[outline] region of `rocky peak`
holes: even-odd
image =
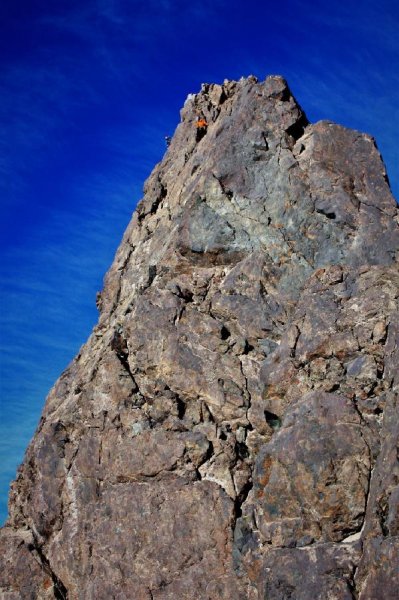
[[[311,125],[281,76],[258,82],[255,77],[202,86],[200,93],[188,96],[170,147],[145,184],[145,193],[124,236],[99,298],[100,319],[90,338],[50,393],[39,425],[10,493],[10,517],[3,531],[1,591],[7,598],[248,599],[371,598],[394,598],[397,588],[399,471],[394,447],[397,433],[398,289],[399,216],[379,153],[372,137],[325,121]],[[198,117],[207,123],[198,129]]]

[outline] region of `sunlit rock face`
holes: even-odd
[[[170,147],[145,184],[145,193],[126,232],[98,299],[100,319],[90,338],[50,392],[37,430],[11,490],[8,521],[1,533],[0,597],[6,600],[28,599],[131,600],[305,600],[396,599],[399,587],[399,471],[396,448],[398,429],[398,255],[399,241],[398,214],[379,153],[371,137],[326,121],[310,124],[282,78],[273,76],[260,83],[254,78],[203,86],[200,93],[188,97]],[[199,136],[196,121],[199,116],[208,123]]]

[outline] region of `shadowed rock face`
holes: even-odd
[[[8,522],[1,532],[0,597],[8,600],[44,598],[70,599],[326,600],[397,598],[399,563],[399,469],[397,460],[398,414],[398,213],[374,139],[326,121],[310,125],[282,78],[274,76],[259,84],[253,77],[221,85],[204,85],[200,93],[187,99],[172,144],[145,184],[145,194],[126,232],[98,300],[101,315],[91,337],[51,391],[37,431],[11,490]],[[199,142],[194,127],[197,113],[205,117],[209,125]]]

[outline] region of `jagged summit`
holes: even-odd
[[[202,91],[188,100],[181,112],[181,120],[165,158],[154,170],[145,187],[145,197],[139,205],[131,227],[154,234],[151,243],[140,249],[140,253],[151,252],[147,263],[156,264],[161,253],[174,248],[200,262],[230,261],[251,250],[264,249],[273,264],[284,272],[288,269],[302,279],[315,268],[333,262],[368,263],[390,263],[397,244],[397,225],[393,220],[396,208],[385,178],[385,169],[371,137],[324,121],[311,126],[281,77],[271,77],[261,84],[251,77],[238,82],[230,81],[222,85],[204,85]],[[199,143],[195,139],[195,120],[200,111],[210,123],[206,135]],[[122,246],[117,257],[117,270],[126,257],[128,246]],[[154,249],[154,240],[162,245]]]
[[[217,84],[204,84],[199,94],[188,96],[170,147],[145,184],[145,193],[124,236],[99,298],[100,319],[91,337],[51,391],[37,431],[10,494],[10,517],[3,531],[1,590],[11,598],[230,599],[375,599],[384,588],[384,599],[395,597],[397,586],[398,537],[395,432],[397,427],[398,295],[398,213],[374,139],[326,121],[310,124],[282,77],[273,76],[260,83],[254,77]],[[198,118],[207,123],[198,134]]]

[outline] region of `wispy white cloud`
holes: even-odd
[[[220,9],[224,8],[229,5],[226,0],[193,0],[189,2],[181,0],[149,0],[145,3],[139,1],[97,0],[86,1],[83,5],[75,6],[61,15],[49,7],[47,14],[40,17],[39,22],[74,35],[79,38],[87,45],[100,46],[107,45],[108,51],[113,53],[112,42],[116,45],[115,52],[119,52],[127,43],[130,49],[138,42],[148,41],[154,38],[160,40],[177,35],[175,25],[185,23],[190,24],[194,18],[199,24],[206,24],[211,18],[216,17]],[[118,33],[118,38],[112,38],[112,32]]]
[[[28,178],[49,154],[49,145],[62,147],[65,131],[73,129],[74,125],[71,116],[78,105],[97,102],[96,90],[83,78],[76,80],[56,67],[47,65],[9,64],[3,71],[0,83],[0,147],[1,151],[0,172],[0,188],[3,208],[10,207],[26,190]]]
[[[346,31],[353,37],[359,38],[361,35],[370,40],[370,49],[372,50],[374,40],[378,40],[378,44],[387,47],[397,53],[399,52],[397,41],[397,30],[399,23],[398,13],[393,2],[383,0],[377,4],[372,0],[364,0],[356,5],[350,2],[344,3],[335,3],[330,5],[328,12],[321,10],[314,9],[314,5],[308,0],[299,0],[299,4],[306,13],[310,23],[328,28],[338,37],[342,31]]]
[[[74,4],[68,11],[58,12],[49,5],[47,11],[31,23],[32,29],[38,33],[43,28],[73,35],[82,43],[75,46],[65,41],[65,48],[61,45],[52,56],[51,49],[38,49],[29,60],[10,60],[3,69],[0,90],[2,101],[0,105],[0,183],[3,207],[12,204],[24,194],[27,178],[48,156],[48,145],[61,147],[71,130],[76,126],[76,116],[81,114],[85,107],[104,107],[109,103],[109,111],[117,111],[118,107],[111,106],[112,97],[125,96],[134,98],[149,75],[148,61],[142,48],[146,41],[156,36],[158,44],[161,37],[171,35],[170,19],[176,4],[154,2],[143,10],[143,3],[128,3],[111,0],[91,0],[79,5]],[[182,4],[180,8],[183,13],[189,14],[199,2],[188,8]],[[136,130],[132,139],[140,138],[136,123]],[[137,12],[131,9],[137,4]]]

